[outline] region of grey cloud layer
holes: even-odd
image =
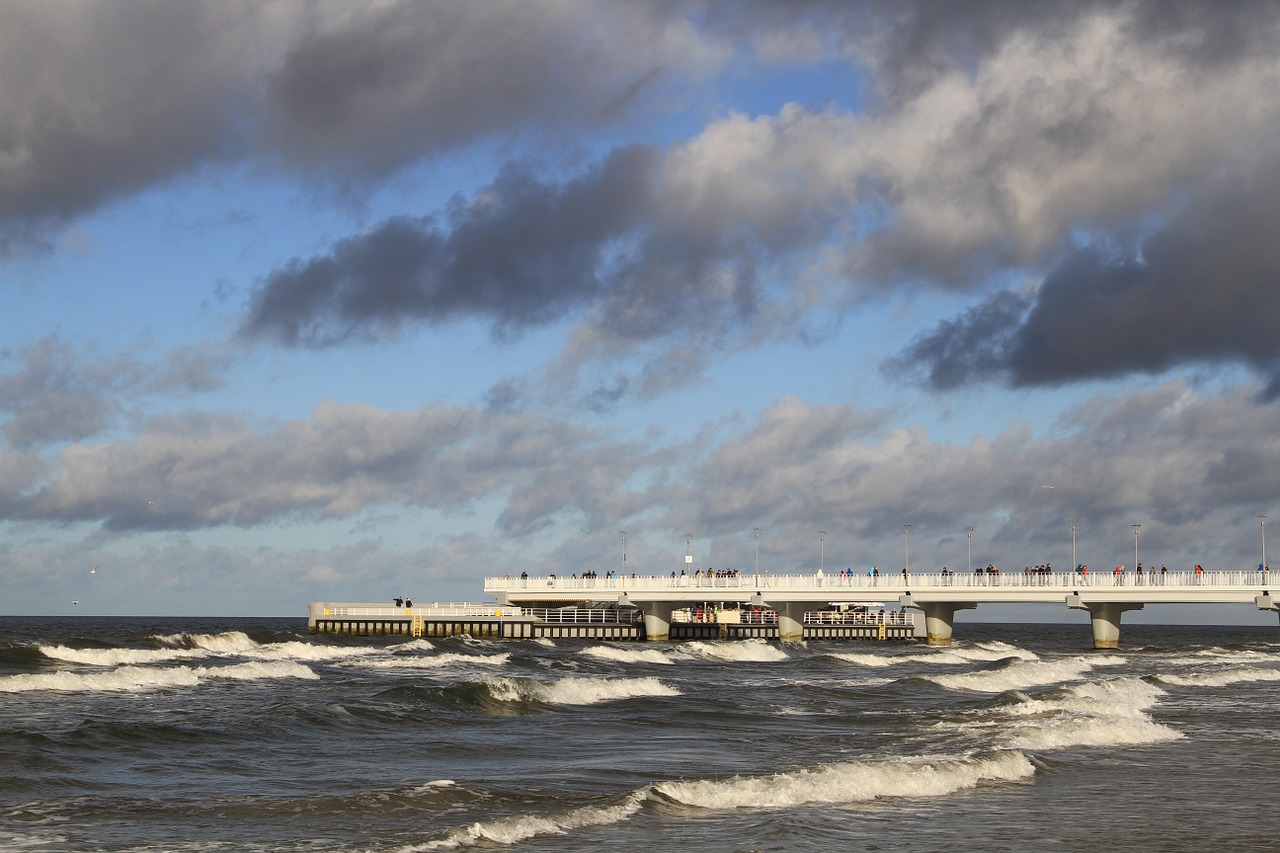
[[[492,136],[516,138],[527,132],[560,138],[586,127],[632,120],[647,102],[716,66],[719,50],[699,39],[679,15],[639,5],[603,9],[589,0],[550,0],[534,4],[387,3],[354,7],[346,3],[244,2],[240,0],[183,3],[8,0],[0,6],[0,252],[44,242],[64,222],[113,200],[212,166],[259,162],[339,185],[387,175],[412,162]]]
[[[846,543],[849,559],[879,559],[896,552],[900,523],[913,523],[918,541],[934,549],[974,525],[1005,560],[1039,562],[1035,544],[1051,540],[1069,515],[1097,528],[1118,517],[1139,517],[1151,532],[1177,526],[1179,555],[1249,553],[1253,539],[1235,543],[1234,533],[1272,494],[1280,444],[1274,428],[1278,403],[1259,405],[1247,388],[1205,397],[1178,382],[1124,400],[1096,397],[1066,413],[1050,435],[1039,438],[1020,426],[961,445],[933,441],[922,429],[889,427],[883,415],[846,405],[810,406],[785,398],[746,426],[727,424],[732,433],[702,453],[694,446],[644,450],[585,430],[526,416],[488,416],[472,408],[436,406],[406,413],[326,402],[310,418],[259,431],[238,420],[200,415],[154,419],[137,441],[68,448],[43,475],[42,485],[16,479],[37,474],[13,454],[0,455],[0,477],[30,498],[4,508],[8,518],[97,521],[114,531],[250,526],[308,517],[351,518],[392,503],[459,512],[481,497],[503,500],[500,531],[521,538],[559,520],[587,530],[611,530],[621,519],[639,540],[648,531],[695,530],[741,560],[745,551],[732,545],[757,525],[768,528],[771,546],[803,555],[815,523]],[[672,464],[693,455],[700,460],[674,477]],[[1122,545],[1127,528],[1112,533]]]
[[[1280,190],[1279,159],[1235,185],[1188,206],[1142,243],[1138,256],[1086,247],[1071,252],[1049,273],[1035,295],[1001,293],[917,339],[891,366],[906,373],[921,373],[933,387],[942,389],[997,378],[1019,385],[1056,384],[1075,380],[1109,378],[1129,372],[1158,373],[1182,362],[1246,363],[1270,378],[1269,396],[1280,394],[1280,246],[1280,210],[1274,202]]]
[[[312,259],[296,259],[265,278],[255,294],[244,329],[296,346],[399,334],[408,323],[441,322],[459,313],[488,319],[501,334],[572,317],[578,322],[564,355],[571,366],[589,358],[628,356],[648,346],[677,373],[695,375],[709,352],[805,332],[806,321],[825,309],[848,307],[874,287],[933,285],[979,291],[1010,270],[1045,270],[1083,235],[1098,247],[1130,247],[1154,219],[1213,226],[1224,180],[1242,186],[1269,175],[1280,103],[1258,95],[1280,88],[1280,65],[1265,46],[1280,15],[1261,6],[1240,6],[1223,21],[1180,5],[1166,20],[1145,4],[1084,4],[1066,7],[1031,6],[996,24],[995,6],[975,18],[992,26],[975,35],[968,67],[950,38],[923,26],[928,3],[904,18],[891,16],[894,47],[865,48],[872,67],[892,67],[893,52],[912,44],[945,59],[878,112],[856,115],[788,106],[775,116],[726,116],[665,150],[622,148],[561,185],[540,180],[524,167],[509,166],[493,184],[439,218],[393,219]],[[1267,361],[1266,347],[1231,345],[1229,322],[1201,332],[1199,344],[1188,349],[1153,343],[1144,360],[1124,356],[1094,370],[1103,375],[1177,365],[1194,349],[1216,349],[1219,358]],[[929,340],[907,358],[928,361],[929,347],[962,357],[949,376],[954,385],[1002,361],[988,337],[982,349]],[[1218,271],[1220,256],[1210,234],[1181,241],[1182,266]],[[1241,222],[1234,254],[1268,264],[1264,222]],[[1042,353],[1046,368],[1019,373],[1020,382],[1053,382],[1075,377],[1058,353]],[[693,318],[712,333],[699,352],[664,348]],[[1133,314],[1161,315],[1163,293],[1131,288]],[[984,328],[1012,304],[1003,296],[976,309],[971,321]],[[1091,300],[1089,276],[1054,277],[1056,289]],[[1241,286],[1259,300],[1262,274]]]
[[[368,509],[395,503],[457,511],[483,496],[506,495],[509,502],[500,524],[509,533],[525,533],[563,510],[575,508],[589,516],[608,509],[622,497],[596,502],[600,488],[572,490],[574,482],[600,478],[592,474],[604,466],[616,477],[639,464],[640,450],[628,445],[608,442],[586,430],[527,415],[486,416],[473,409],[439,406],[408,412],[387,412],[367,406],[324,403],[305,421],[289,421],[268,432],[255,430],[238,418],[201,413],[153,418],[135,441],[72,446],[61,452],[44,482],[24,484],[25,497],[12,508],[16,517],[61,521],[100,521],[111,530],[194,529],[229,525],[243,527],[302,518],[351,518]]]

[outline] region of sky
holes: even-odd
[[[0,614],[304,615],[306,601],[482,601],[485,576],[622,570],[664,575],[685,565],[787,572],[1037,566],[1162,564],[1172,570],[1257,568],[1270,512],[1280,530],[1280,9],[1274,2],[946,2],[752,1],[313,2],[0,0]],[[1275,624],[1275,616],[1239,608],[1224,620]]]

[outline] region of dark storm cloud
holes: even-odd
[[[1269,377],[1271,395],[1280,381],[1280,242],[1274,236],[1280,232],[1280,164],[1273,163],[1243,183],[1190,206],[1143,243],[1137,256],[1085,247],[1070,253],[1051,271],[1032,300],[1006,293],[995,295],[956,320],[943,323],[908,347],[889,369],[922,372],[930,385],[938,389],[999,378],[1018,386],[1049,385],[1142,372],[1154,374],[1188,363],[1242,363]]]
[[[518,127],[601,126],[624,118],[642,99],[663,87],[663,80],[685,62],[697,62],[698,45],[673,39],[667,28],[673,10],[640,5],[598,10],[589,1],[513,4],[414,2],[369,7],[340,26],[308,28],[267,80],[266,131],[272,147],[294,165],[348,166],[363,172],[386,174],[424,155],[457,148],[492,134],[506,133]]]
[[[653,156],[646,148],[636,147],[615,152],[598,167],[560,187],[540,182],[524,168],[509,165],[495,182],[468,202],[454,201],[444,229],[433,219],[396,218],[383,223],[368,233],[340,241],[328,256],[294,261],[270,275],[254,295],[242,332],[251,337],[268,337],[291,346],[323,346],[397,331],[405,321],[440,322],[470,316],[492,321],[497,331],[518,332],[523,326],[553,321],[598,296],[611,262],[607,249],[635,224],[646,203]]]
[[[44,241],[50,228],[117,197],[187,173],[202,164],[227,160],[243,152],[235,113],[251,101],[252,90],[245,75],[252,43],[249,6],[236,2],[213,4],[138,1],[123,3],[66,2],[54,4],[14,0],[0,6],[0,251]]]
[[[358,6],[342,3],[165,2],[158,0],[123,2],[9,0],[0,6],[0,251],[45,244],[56,227],[110,202],[206,168],[252,163],[340,186],[382,178],[411,163],[485,139],[519,140],[525,133],[561,141],[590,128],[635,120],[635,113],[672,106],[662,99],[715,66],[716,56],[680,18],[680,8],[639,5],[600,10],[589,0],[520,4],[397,2]]]

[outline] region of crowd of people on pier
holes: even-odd
[[[739,580],[769,587],[775,580],[805,575],[772,575],[767,571],[754,574],[737,569],[698,568],[690,575],[686,570],[672,571],[669,577],[675,586],[722,585],[716,582],[730,581],[729,586],[740,585]],[[1124,565],[1119,565],[1109,572],[1116,586],[1141,585],[1155,586],[1182,583],[1188,573],[1194,577],[1193,583],[1200,584],[1206,571],[1200,564],[1170,580],[1170,571],[1164,564],[1159,567],[1138,563],[1131,571]],[[1091,569],[1085,564],[1078,564],[1069,575],[1056,571],[1050,562],[1025,566],[1021,574],[1022,586],[1054,586],[1056,578],[1074,577],[1075,582],[1081,585],[1090,585]],[[865,577],[873,588],[878,586],[881,575],[879,568],[873,565],[864,574],[851,568],[840,570],[835,577],[825,576],[821,568],[813,575],[818,585],[854,587],[869,585],[862,581],[855,583],[855,578]],[[615,570],[608,570],[602,574],[591,569],[579,575],[575,573],[566,579],[586,587],[595,586],[599,579],[613,585],[627,578],[638,579],[633,571],[629,576]],[[1010,579],[1002,579],[1001,568],[991,563],[974,567],[972,586],[1010,585]],[[937,573],[945,586],[954,585],[957,573],[944,565]],[[904,584],[921,576],[905,567],[899,571]],[[1265,583],[1269,576],[1269,566],[1259,562],[1257,570],[1260,580]],[[412,606],[407,598],[395,597],[395,606]],[[528,583],[529,572],[520,572],[519,580]],[[557,575],[553,573],[546,576],[549,583],[556,582]],[[657,576],[650,574],[648,580],[656,580]],[[511,575],[504,573],[503,578],[509,580]]]

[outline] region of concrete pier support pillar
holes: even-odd
[[[808,606],[805,602],[781,602],[773,605],[778,614],[779,640],[783,642],[798,642],[803,640],[803,618]]]
[[[674,605],[670,602],[646,602],[637,605],[643,614],[646,640],[651,641],[665,642],[669,640],[670,626]]]
[[[964,604],[948,602],[941,602],[916,605],[925,613],[925,619],[927,642],[928,646],[948,646],[952,643],[954,615],[957,610],[968,609],[974,609],[977,604]]]
[[[1144,605],[1140,603],[1128,603],[1107,602],[1087,604],[1087,608],[1091,616],[1094,649],[1117,649],[1119,645],[1121,614],[1129,610],[1142,610]]]

